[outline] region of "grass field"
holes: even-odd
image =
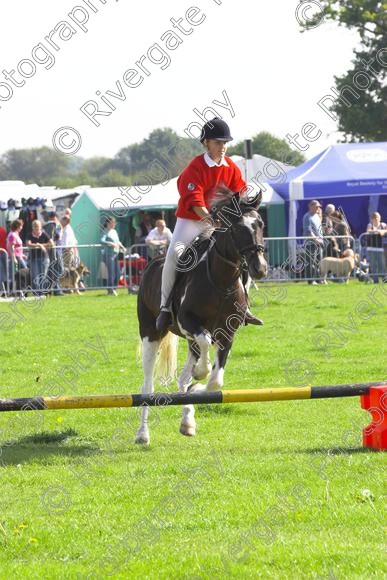
[[[198,436],[184,439],[178,432],[180,409],[176,407],[154,411],[149,449],[132,444],[138,422],[136,409],[52,411],[41,413],[5,413],[0,416],[1,446],[0,578],[66,579],[107,577],[156,579],[223,578],[385,578],[383,547],[385,454],[362,449],[360,427],[369,421],[357,398],[197,407]],[[263,327],[245,327],[238,332],[225,374],[225,389],[286,386],[311,380],[312,386],[386,380],[386,322],[387,296],[376,286],[356,283],[312,287],[301,284],[284,286],[266,300],[256,300],[252,310],[266,322]],[[0,304],[1,398],[42,395],[139,392],[142,374],[137,359],[136,297],[123,294],[116,298],[97,292],[17,305],[19,314],[12,314],[12,303]],[[340,348],[318,349],[311,339],[326,331],[336,344],[345,342],[334,331],[335,327],[347,341]],[[79,358],[78,366],[73,359],[82,350],[94,359]],[[179,361],[184,359],[185,345],[180,342]],[[359,304],[363,299],[371,305],[367,308]]]

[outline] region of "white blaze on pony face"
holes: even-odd
[[[253,226],[254,223],[256,222],[257,216],[251,215],[246,215],[242,217],[244,225],[248,227],[255,236],[255,230]]]

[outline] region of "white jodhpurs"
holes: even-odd
[[[193,220],[181,218],[177,218],[176,224],[170,244],[167,253],[162,275],[161,298],[161,308],[167,309],[165,307],[175,282],[177,271],[176,267],[179,258],[187,246],[199,235],[205,231],[210,231],[214,228],[207,221],[203,220]],[[193,251],[192,255],[183,268],[182,266],[180,271],[187,271],[196,266],[195,254]]]

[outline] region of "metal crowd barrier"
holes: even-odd
[[[69,247],[57,246],[47,250],[47,254],[38,258],[29,247],[22,248],[27,258],[28,269],[17,267],[13,256],[8,257],[6,250],[0,249],[0,295],[14,295],[32,288],[43,293],[62,289],[62,284],[64,267],[84,265],[86,269],[80,276],[86,290],[107,289],[107,269],[102,252],[104,246],[100,244],[77,245],[78,258],[69,261]],[[313,237],[277,237],[264,239],[266,257],[268,264],[268,276],[260,282],[312,281],[320,279],[319,269],[322,258],[332,256],[332,237],[327,236],[323,237],[321,246],[316,245]],[[341,250],[352,248],[362,261],[357,266],[362,268],[365,276],[376,277],[386,274],[387,235],[379,238],[374,234],[363,234],[356,240],[351,236],[334,236],[335,242]],[[132,244],[125,253],[121,253],[118,258],[119,276],[117,287],[136,293],[139,287],[144,270],[152,257],[165,254],[165,248],[152,251],[147,244]]]
[[[11,265],[9,273],[9,286],[11,293],[16,295],[21,292],[32,291],[43,293],[56,293],[75,291],[73,283],[78,277],[70,272],[77,271],[80,279],[80,291],[107,288],[108,278],[107,266],[103,256],[103,250],[106,246],[99,244],[86,244],[76,246],[75,252],[73,246],[54,246],[45,252],[39,252],[28,247],[23,247],[23,253],[26,257],[27,268],[20,268],[12,255],[10,261]],[[118,255],[119,274],[114,288],[129,287],[127,268],[123,268],[123,263],[127,256],[127,252]]]
[[[9,270],[9,259],[8,254],[6,250],[0,247],[0,296],[6,297],[10,295],[10,290],[11,282]]]
[[[140,244],[134,244],[129,247],[128,258],[126,265],[128,280],[128,288],[129,292],[137,293],[139,288],[143,272],[150,261],[156,257],[165,255],[167,249],[165,246],[152,250],[147,244],[144,243]]]
[[[381,235],[377,232],[367,232],[361,234],[358,239],[358,250],[361,260],[361,266],[371,279],[376,280],[387,273],[387,232],[383,235]]]
[[[264,239],[266,257],[268,264],[268,274],[266,278],[260,281],[265,283],[283,281],[306,281],[321,280],[319,270],[321,258],[335,256],[332,246],[337,246],[340,251],[350,248],[356,253],[357,247],[355,238],[347,235],[341,236],[322,236],[322,245],[318,247],[314,242],[315,238],[302,236],[294,237],[273,237]],[[129,286],[130,291],[137,292],[141,277],[144,268],[140,268],[129,266],[129,278],[132,282]],[[129,247],[129,254],[149,259],[147,244],[136,244]],[[354,271],[352,276],[356,276]]]
[[[352,249],[356,254],[356,248],[355,239],[351,236],[337,236],[324,236],[320,238],[321,244],[317,244],[314,237],[299,236],[291,237],[273,237],[264,239],[266,257],[268,264],[268,276],[260,282],[283,281],[316,281],[321,280],[320,271],[320,263],[323,258],[330,257],[336,257],[336,247],[341,253],[346,249]]]

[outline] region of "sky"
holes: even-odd
[[[145,138],[155,128],[170,127],[181,136],[196,136],[202,123],[199,113],[210,107],[230,125],[235,141],[247,139],[261,131],[268,131],[281,138],[301,133],[303,127],[314,143],[299,136],[292,149],[302,148],[305,156],[310,158],[339,139],[336,122],[318,105],[318,101],[331,92],[335,76],[347,71],[359,40],[357,33],[325,21],[301,34],[299,21],[319,12],[319,4],[315,1],[299,3],[292,0],[173,0],[141,2],[125,0],[63,0],[56,2],[45,0],[14,0],[0,4],[0,155],[9,149],[52,146],[66,155],[113,157],[121,148]],[[210,109],[206,114],[212,119],[213,113]]]

